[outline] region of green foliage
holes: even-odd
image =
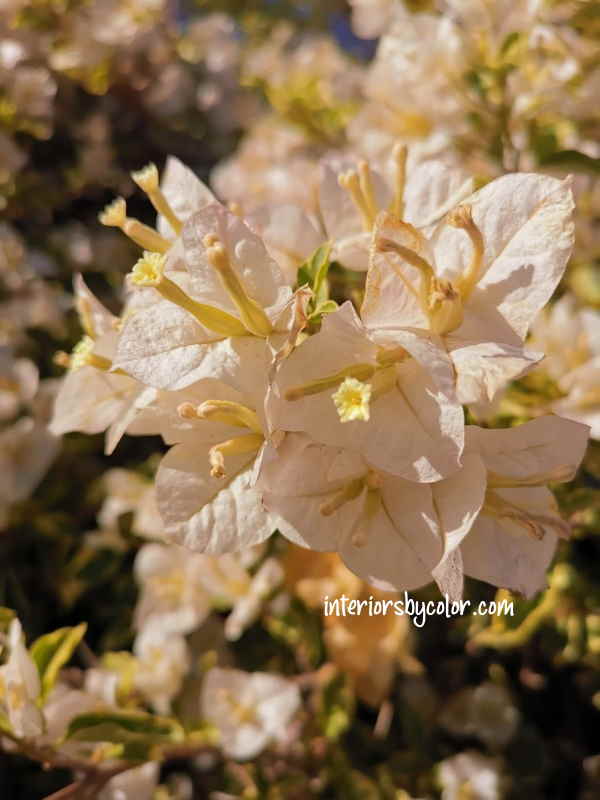
[[[142,761],[148,759],[153,748],[183,743],[185,737],[183,729],[176,720],[136,711],[99,711],[78,715],[71,720],[66,735],[66,740],[85,742],[106,742],[121,746],[121,754],[129,760]]]
[[[72,628],[63,628],[42,636],[33,643],[30,648],[30,653],[38,669],[42,686],[41,699],[45,699],[55,684],[60,670],[70,659],[75,649],[85,634],[87,627],[86,622]]]

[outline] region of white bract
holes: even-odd
[[[44,730],[44,718],[37,702],[41,693],[41,683],[37,667],[24,644],[20,621],[16,618],[11,621],[7,642],[9,650],[8,660],[0,668],[0,707],[7,718],[12,731],[18,738],[37,738]]]
[[[226,755],[237,760],[252,759],[274,740],[283,739],[290,722],[300,705],[300,692],[295,684],[281,676],[260,672],[249,673],[232,669],[212,668],[206,675],[202,689],[201,708],[204,719],[216,727],[220,735],[220,745]]]
[[[533,366],[542,356],[524,349],[523,343],[532,321],[550,297],[563,274],[573,244],[572,197],[568,181],[528,174],[513,174],[497,179],[464,201],[428,237],[393,215],[380,215],[374,234],[374,245],[362,313],[367,325],[383,329],[401,327],[428,331],[441,337],[454,365],[458,397],[462,403],[491,402],[498,390]]]

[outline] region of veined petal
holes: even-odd
[[[473,220],[483,235],[484,249],[482,273],[477,289],[485,293],[485,303],[491,310],[501,314],[514,332],[522,340],[535,316],[551,296],[563,273],[573,245],[573,225],[571,219],[573,201],[569,179],[562,181],[546,176],[519,173],[504,176],[492,182],[466,200],[472,211]],[[455,279],[467,269],[471,257],[470,242],[462,232],[446,224],[439,229],[435,244],[436,260],[442,276],[450,280]]]
[[[461,546],[465,574],[496,586],[510,589],[530,597],[545,587],[547,570],[555,553],[558,537],[554,529],[546,525],[543,539],[534,538],[521,526],[509,519],[500,519],[482,512]],[[543,487],[498,490],[499,494],[524,509],[555,516],[555,501],[551,492]]]
[[[585,452],[589,431],[587,426],[550,414],[512,428],[492,430],[469,425],[466,429],[466,451],[471,452],[478,452],[483,460],[488,471],[498,476],[505,476],[517,480],[527,480],[537,475],[555,475],[554,481],[567,481],[574,475]]]
[[[516,347],[491,341],[483,342],[467,342],[448,335],[448,347],[456,372],[456,389],[459,401],[464,404],[479,403],[491,403],[498,392],[507,386],[509,382],[520,377],[531,369],[543,358],[543,354],[528,351],[521,347]]]
[[[193,172],[174,156],[168,156],[161,180],[161,189],[174,212],[181,222],[185,222],[193,213],[212,203],[217,203],[216,199],[210,190]],[[159,215],[157,221],[157,228],[160,234],[166,238],[172,238],[173,234],[171,226],[163,216]]]
[[[268,538],[277,529],[277,519],[263,508],[260,494],[250,486],[252,466],[256,453],[228,457],[226,478],[212,478],[207,450],[191,436],[184,443],[173,447],[163,459],[156,476],[157,504],[165,525],[165,534],[169,539],[194,551],[214,555],[235,551],[258,544]]]
[[[224,247],[230,264],[248,295],[269,315],[271,309],[279,308],[291,295],[290,285],[279,266],[271,257],[261,239],[238,217],[219,204],[212,204],[193,215],[184,227],[182,234],[186,261],[191,277],[191,293],[194,298],[210,305],[216,305],[237,315],[235,306],[225,289],[217,272],[207,259],[204,241],[207,235],[215,235]]]

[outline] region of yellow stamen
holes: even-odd
[[[191,403],[186,401],[180,404],[177,408],[177,413],[181,418],[186,419],[196,419],[197,417],[196,407]]]
[[[378,352],[376,358],[377,362],[383,366],[387,366],[391,364],[400,363],[410,358],[410,355],[403,347],[399,346],[392,349],[387,349],[381,348]]]
[[[207,258],[212,267],[217,271],[225,289],[238,310],[241,319],[246,329],[253,335],[266,338],[272,333],[273,329],[270,321],[262,307],[248,295],[240,280],[231,265],[226,249],[214,233],[208,235],[203,239]]]
[[[225,466],[225,457],[233,455],[242,455],[258,451],[264,442],[264,435],[256,433],[252,433],[230,439],[213,446],[209,451],[209,461],[211,468],[211,476],[218,478],[225,477],[226,473]]]
[[[364,500],[363,508],[353,527],[351,534],[351,541],[352,545],[358,548],[364,547],[367,543],[368,539],[368,534],[370,526],[381,507],[381,496],[377,481],[374,486],[369,486],[370,482],[367,478],[367,490]]]
[[[136,172],[132,172],[131,176],[134,181],[147,195],[157,212],[165,217],[177,236],[181,231],[182,227],[182,223],[175,213],[161,189],[159,185],[159,177],[157,168],[154,164],[150,164],[141,170]]]
[[[376,249],[382,252],[392,252],[398,255],[421,273],[419,291],[416,296],[423,313],[428,317],[431,330],[440,335],[448,333],[456,329],[462,324],[463,318],[462,298],[449,281],[445,281],[437,278],[432,265],[415,251],[384,237],[378,237],[375,243]],[[399,272],[400,277],[405,281],[404,276]]]
[[[284,395],[285,399],[289,401],[296,401],[308,396],[320,393],[336,387],[348,377],[356,378],[358,381],[367,380],[373,376],[376,370],[374,366],[365,363],[355,365],[345,368],[334,374],[311,382],[303,385],[289,388]]]
[[[93,353],[94,344],[94,340],[86,334],[74,348],[69,359],[69,368],[72,372],[85,366],[91,366],[104,371],[110,370],[112,363],[109,359]]]
[[[472,206],[464,205],[458,207],[447,215],[447,222],[454,227],[463,229],[470,238],[473,248],[473,254],[469,266],[457,281],[457,287],[463,299],[467,300],[480,278],[483,261],[484,247],[483,237],[480,230],[474,222],[472,216]]]
[[[431,330],[435,333],[442,335],[449,333],[459,328],[463,321],[464,316],[462,298],[449,281],[440,280],[436,278],[432,282],[429,299],[428,310]]]
[[[256,433],[262,435],[262,428],[258,416],[254,410],[242,404],[235,402],[223,400],[208,400],[199,405],[196,410],[196,414],[199,419],[205,419],[235,426],[247,428]]]
[[[392,201],[390,205],[390,211],[399,218],[402,218],[404,211],[404,195],[406,176],[407,146],[397,143],[394,147],[393,151],[394,167],[394,193]]]
[[[359,478],[349,482],[344,486],[332,494],[329,499],[323,502],[319,507],[320,514],[324,516],[330,516],[346,504],[357,498],[364,489],[364,478]]]
[[[99,214],[99,221],[106,226],[117,227],[143,249],[166,254],[170,246],[170,242],[158,234],[155,230],[135,219],[126,216],[126,202],[122,197],[118,197]]]
[[[256,711],[251,705],[242,703],[234,697],[231,691],[225,688],[221,688],[217,690],[220,699],[228,703],[231,712],[236,721],[239,725],[255,723],[256,717]]]
[[[198,302],[191,298],[175,283],[164,275],[164,271],[166,260],[164,255],[154,252],[144,252],[143,257],[138,260],[131,273],[131,280],[134,285],[155,288],[164,298],[186,310],[196,318],[200,324],[213,332],[226,337],[247,335],[247,331],[242,322],[230,314],[218,308]]]
[[[497,494],[493,489],[487,489],[485,497],[485,501],[482,512],[499,519],[507,519],[524,528],[530,537],[541,540],[545,537],[544,526],[552,528],[563,538],[569,538],[571,531],[570,525],[559,517],[525,510]]]
[[[372,382],[371,403],[372,403],[396,387],[397,379],[397,374],[394,362],[379,369],[376,373]]]
[[[338,176],[338,184],[348,192],[353,201],[356,208],[361,216],[363,227],[366,232],[370,232],[373,228],[375,217],[372,213],[367,200],[363,194],[360,183],[359,176],[355,171],[350,170]]]
[[[370,411],[369,404],[371,396],[371,385],[352,377],[346,377],[332,396],[341,422],[343,423],[353,421],[368,421],[370,417]]]
[[[365,205],[369,212],[370,219],[374,221],[377,215],[378,211],[370,168],[367,161],[361,160],[358,165],[359,186],[364,199]]]

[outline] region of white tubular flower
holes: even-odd
[[[584,455],[589,434],[589,427],[557,416],[540,418],[513,428],[496,430],[467,427],[466,451],[480,454],[487,471],[487,487],[484,504],[480,515],[460,547],[464,573],[497,586],[516,591],[530,597],[545,587],[545,574],[553,558],[559,538],[568,538],[571,528],[560,516],[555,498],[545,484],[569,481],[573,478]]]
[[[541,354],[524,350],[523,343],[530,325],[540,309],[548,300],[563,274],[573,244],[572,199],[569,180],[562,182],[550,177],[525,174],[511,174],[495,180],[456,208],[428,240],[421,232],[389,215],[381,215],[374,232],[372,257],[361,314],[366,324],[384,329],[400,326],[428,330],[442,338],[456,371],[458,397],[462,403],[488,403],[508,381],[521,375],[541,359]]]
[[[300,692],[295,684],[278,675],[259,672],[249,673],[232,669],[213,668],[207,672],[202,689],[201,712],[205,720],[213,724],[219,730],[221,747],[226,756],[239,760],[254,758],[274,740],[283,739],[292,718],[300,706]]]
[[[288,524],[281,532],[298,545],[317,550],[338,552],[349,569],[380,590],[411,590],[434,581],[452,598],[460,598],[464,574],[531,596],[545,585],[545,572],[555,552],[558,537],[569,535],[569,526],[560,518],[555,500],[544,484],[571,480],[585,452],[588,428],[552,415],[511,429],[493,430],[468,427],[462,469],[449,478],[423,486],[375,469],[354,452],[317,444],[300,434],[287,434],[279,448],[265,459],[259,480],[266,507],[279,514]]]
[[[553,403],[551,408],[558,414],[590,426],[592,439],[600,439],[600,313],[590,309],[576,309],[574,296],[566,294],[549,309],[540,314],[533,325],[530,344],[543,350],[546,356],[542,368],[554,379],[565,396]]]
[[[427,228],[440,220],[444,214],[472,192],[473,182],[462,170],[448,167],[441,163],[431,161],[420,164],[407,163],[407,147],[398,144],[393,147],[391,157],[376,169],[365,160],[336,159],[324,160],[319,198],[321,215],[324,222],[324,240],[331,240],[333,244],[332,258],[350,269],[363,271],[368,268],[371,237],[378,215],[383,211],[388,211],[419,228]]]
[[[188,551],[176,545],[150,543],[143,546],[137,554],[134,569],[136,579],[140,587],[140,594],[134,616],[136,630],[143,631],[150,627],[171,634],[187,634],[197,628],[206,618],[211,610],[210,599],[200,580],[205,567],[202,556],[191,555]]]
[[[0,422],[6,422],[17,416],[22,405],[29,405],[36,395],[39,385],[39,371],[33,362],[25,358],[15,358],[10,347],[0,346]]]
[[[438,565],[453,551],[468,532],[483,504],[485,492],[485,469],[478,455],[464,457],[462,470],[450,478],[430,484],[418,484],[375,469],[356,453],[315,443],[302,434],[287,434],[280,447],[266,458],[259,479],[266,507],[279,514],[285,521],[284,535],[298,545],[316,550],[337,552],[350,570],[373,586],[384,591],[413,590],[436,580],[441,590],[458,597],[462,588],[462,575],[456,585],[451,585],[452,576],[436,572]]]
[[[453,368],[447,354],[435,338],[412,331],[365,325],[348,302],[324,318],[320,332],[303,341],[280,366],[267,399],[267,417],[272,430],[303,431],[318,442],[360,452],[375,468],[418,482],[436,481],[458,469],[464,434],[464,414],[455,396]]]
[[[502,765],[500,759],[489,758],[476,751],[466,751],[441,761],[437,766],[437,777],[442,789],[442,800],[458,800],[465,795],[482,800],[502,800]]]
[[[137,635],[132,649],[137,660],[134,681],[135,687],[160,714],[170,714],[172,702],[179,692],[190,666],[190,658],[185,638],[180,635],[175,635],[157,626],[150,624]]]
[[[0,487],[0,518],[5,507],[26,499],[40,482],[57,455],[59,448],[59,442],[48,430],[46,425],[30,417],[22,417],[16,422],[0,431],[0,469],[2,476]]]
[[[187,401],[179,405],[169,429],[163,427],[163,434],[169,442],[175,445],[162,460],[156,476],[157,505],[165,526],[165,535],[171,540],[198,552],[214,555],[235,551],[258,544],[270,536],[281,522],[276,516],[265,511],[259,494],[254,487],[254,475],[262,459],[265,441],[265,424],[261,406],[266,389],[263,375],[247,374],[248,393],[244,395],[217,381],[207,381],[176,394],[187,397]]]
[[[41,691],[41,685],[37,667],[25,647],[21,625],[18,619],[12,619],[8,635],[9,659],[0,669],[0,706],[7,717],[12,730],[17,737],[28,739],[35,738],[41,735],[44,729],[44,720],[42,712],[37,704]]]
[[[126,430],[142,434],[157,433],[151,423],[145,426],[142,411],[153,401],[156,393],[119,371],[114,371],[113,359],[116,345],[118,320],[91,293],[81,277],[75,278],[75,302],[85,334],[70,357],[60,354],[63,358],[60,363],[70,368],[63,380],[55,400],[53,416],[48,429],[57,436],[73,431],[95,434],[106,430],[106,452],[111,453]]]
[[[236,216],[217,204],[212,204],[194,215],[182,229],[182,244],[188,271],[184,272],[174,269],[171,255],[146,254],[132,274],[132,284],[152,286],[158,294],[155,301],[134,310],[125,321],[119,338],[114,366],[146,384],[161,389],[180,390],[206,377],[223,379],[235,386],[241,372],[251,363],[258,372],[266,372],[272,356],[272,351],[284,343],[290,331],[296,331],[298,313],[292,292],[280,268],[269,256],[262,241]]]

